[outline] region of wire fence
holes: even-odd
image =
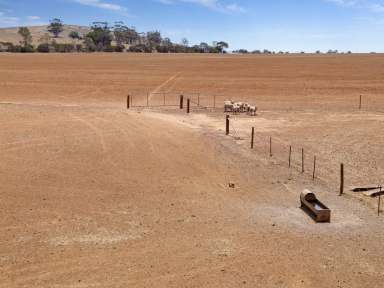
[[[143,91],[137,91],[130,94],[132,107],[140,108],[149,107],[178,107],[180,102],[180,96],[182,95],[185,101],[189,98],[192,108],[217,110],[218,111],[223,110],[224,102],[231,100],[237,102],[244,102],[260,108],[264,111],[308,111],[331,112],[361,112],[384,113],[384,102],[381,95],[370,94],[363,95],[361,94],[329,96],[325,95],[302,95],[298,96],[290,95],[283,96],[269,95],[247,95],[225,94],[219,94],[196,91],[159,91],[155,92]]]
[[[131,103],[130,104],[132,108],[158,107],[179,107],[180,103],[180,96],[183,95],[184,99],[190,99],[192,103],[196,106],[200,106],[200,93],[192,91],[193,92],[169,92],[165,91],[151,92],[147,92],[141,91],[143,92],[130,93],[129,95]]]
[[[260,108],[266,111],[272,110],[281,111],[308,111],[335,112],[344,112],[359,111],[384,113],[384,105],[383,96],[374,94],[364,95],[359,94],[353,95],[326,96],[322,95],[299,95],[301,96],[290,95],[281,96],[269,95],[215,95],[215,101],[212,100],[213,96],[211,95],[207,96],[201,93],[201,98],[208,97],[207,101],[212,103],[215,102],[214,108],[223,108],[224,102],[230,100],[238,102],[245,102]]]
[[[342,155],[335,156],[334,154],[321,147],[313,148],[303,141],[303,145],[291,145],[288,140],[282,140],[277,136],[272,134],[270,135],[266,132],[254,134],[253,149],[251,148],[252,138],[252,128],[249,124],[244,130],[240,127],[244,124],[235,120],[237,119],[230,118],[230,134],[236,139],[240,139],[245,141],[245,145],[249,145],[249,149],[267,159],[271,159],[276,163],[308,178],[313,178],[315,182],[320,180],[326,182],[329,186],[338,191],[340,183],[340,166],[342,162],[346,168],[346,189],[355,186],[371,184],[380,185],[383,181],[383,170],[373,165],[369,167],[362,167],[358,152],[355,152],[354,158],[343,157],[349,155],[351,151],[344,151]],[[291,142],[298,142],[296,140]]]
[[[269,155],[270,137],[272,137],[272,157],[288,166],[289,149],[291,152],[291,169],[301,171],[303,167],[302,158],[304,159],[304,173],[313,174],[312,168],[315,156],[316,158],[316,168],[315,175],[317,179],[323,179],[331,183],[337,183],[339,176],[339,169],[340,163],[345,163],[351,180],[347,182],[350,186],[365,183],[382,183],[384,171],[380,164],[384,158],[370,159],[371,154],[367,148],[362,151],[356,151],[355,147],[343,144],[338,151],[328,149],[331,147],[319,147],[316,143],[303,140],[302,143],[296,139],[289,140],[287,136],[280,136],[275,133],[268,135],[265,133],[256,133],[255,138],[254,147],[255,151]],[[224,95],[214,95],[209,97],[199,92],[194,91],[190,92],[161,92],[130,95],[131,107],[164,107],[178,109],[180,108],[180,97],[183,96],[183,105],[184,111],[187,111],[186,106],[187,98],[190,103],[189,111],[192,113],[201,112],[205,113],[210,112],[224,112],[224,101],[231,98]],[[369,103],[370,97],[359,96],[355,101],[346,102],[345,99],[334,99],[335,103],[343,103],[344,110],[334,110],[338,112],[343,111],[350,111],[366,113],[371,112],[377,113],[381,112],[380,105],[374,107]],[[251,130],[250,123],[237,126],[236,119],[244,116],[234,116],[232,113],[231,120],[232,134],[237,138],[241,138],[250,139]],[[281,103],[276,103],[274,109],[278,109],[282,107]],[[373,154],[375,156],[381,148],[377,146]],[[326,109],[320,108],[319,113],[327,113]],[[318,106],[311,105],[311,109],[318,109]],[[246,102],[247,96],[239,100]],[[294,111],[306,111],[305,109],[301,110],[298,108]],[[304,155],[301,154],[304,148]]]
[[[340,155],[335,154],[334,151],[327,151],[326,147],[311,147],[309,142],[303,141],[301,146],[297,140],[291,141],[286,137],[280,137],[273,133],[269,135],[264,132],[254,134],[253,145],[253,151],[266,158],[273,159],[274,163],[284,166],[291,171],[302,175],[315,181],[322,181],[337,192],[341,184],[340,166],[346,167],[346,189],[368,184],[380,185],[383,181],[384,169],[377,164],[377,158],[370,161],[362,161],[358,151],[352,150],[341,151]],[[224,101],[232,100],[249,103],[263,108],[263,111],[301,111],[305,112],[309,111],[324,113],[342,113],[359,112],[384,113],[383,101],[376,95],[366,95],[322,97],[313,95],[307,96],[305,100],[285,99],[278,101],[274,101],[273,97],[262,97],[246,96],[240,97],[225,95],[207,95],[196,91],[188,92],[169,92],[161,91],[152,93],[137,93],[128,97],[128,107],[172,107],[177,109],[182,108],[189,112],[195,112],[208,109],[212,112],[224,111]],[[237,139],[251,142],[251,128],[249,124],[243,128],[241,123],[237,123],[236,118],[232,116],[230,123],[231,130],[230,134]],[[191,105],[186,109],[186,102]],[[342,184],[344,188],[344,175]]]

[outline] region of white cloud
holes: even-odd
[[[230,4],[225,6],[226,10],[234,12],[243,13],[247,12],[246,11],[244,7],[237,5],[239,4],[234,3],[232,4]]]
[[[3,26],[17,26],[19,22],[19,18],[17,17],[9,17],[1,16],[0,19],[0,25]]]
[[[333,3],[340,6],[349,7],[361,8],[364,9],[372,11],[370,12],[383,13],[384,11],[384,3],[377,0],[373,1],[369,0],[324,0],[322,1]]]
[[[30,26],[45,25],[48,23],[41,21],[40,22],[41,18],[38,16],[16,17],[8,14],[10,10],[5,11],[5,10],[1,11],[0,12],[0,27],[11,27],[26,26]]]
[[[39,16],[27,16],[27,19],[32,21],[39,20],[42,18]]]
[[[245,13],[246,9],[236,3],[223,3],[222,1],[216,0],[156,0],[159,2],[165,4],[176,4],[181,2],[184,3],[189,3],[198,5],[217,11],[225,13]]]
[[[117,12],[126,12],[127,10],[128,9],[120,5],[100,0],[72,0],[72,2],[75,2],[82,5],[94,7],[102,9],[109,10]]]
[[[17,26],[19,22],[20,19],[17,17],[7,16],[4,11],[0,11],[0,26]]]
[[[326,0],[324,1],[334,3],[341,6],[354,6],[360,2],[363,2],[360,0]]]

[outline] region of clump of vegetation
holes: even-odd
[[[12,48],[16,51],[13,52],[21,52],[23,53],[34,52],[34,49],[32,45],[31,46],[32,40],[32,36],[29,29],[26,27],[20,27],[18,31],[18,34],[22,37],[22,41],[20,41],[21,46],[15,46]]]
[[[60,34],[64,31],[64,27],[63,23],[60,19],[56,18],[55,18],[51,20],[47,30],[51,33],[53,34],[54,38],[58,38]]]
[[[107,52],[111,50],[111,44],[113,39],[110,28],[107,22],[94,22],[92,26],[91,25],[91,30],[85,37],[86,40],[85,45],[86,50],[90,52],[98,51],[102,51]]]
[[[69,33],[69,37],[74,40],[82,40],[82,37],[78,31],[72,31]]]
[[[50,51],[50,45],[47,43],[42,43],[40,44],[39,44],[37,48],[37,52],[44,53],[49,53]]]
[[[246,49],[240,49],[238,50],[231,51],[234,53],[237,54],[249,54],[250,52]]]

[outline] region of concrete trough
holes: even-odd
[[[315,222],[320,223],[330,223],[331,219],[331,210],[318,200],[315,194],[308,190],[304,190],[300,195],[301,207]]]

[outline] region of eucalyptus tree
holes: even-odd
[[[149,46],[153,47],[152,48],[160,45],[162,41],[162,37],[160,32],[158,31],[151,31],[146,33],[148,34],[146,35]]]
[[[225,51],[225,49],[229,48],[229,47],[228,43],[223,41],[216,42],[216,45],[215,45],[217,49],[219,52],[220,53],[224,53]]]
[[[109,49],[110,49],[113,38],[111,31],[111,29],[108,24],[107,22],[94,22],[91,27],[91,31],[86,35],[86,39],[88,43],[88,47],[89,46],[89,42],[91,39],[93,43],[98,51],[105,51]]]
[[[69,33],[69,37],[74,40],[81,40],[82,38],[82,37],[78,31],[72,31]]]
[[[47,30],[54,35],[54,38],[58,38],[60,34],[64,31],[64,26],[62,21],[58,18],[55,18],[51,20]]]
[[[19,42],[23,45],[21,46],[27,47],[31,45],[32,41],[32,36],[30,30],[29,31],[28,27],[20,27],[18,31],[18,34],[22,37],[22,41]]]

